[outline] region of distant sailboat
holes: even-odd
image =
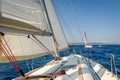
[[[103,47],[102,43],[99,43],[98,47]]]
[[[68,44],[65,37],[60,24],[58,18],[56,14],[52,0],[0,0],[0,61],[3,62],[7,62],[9,61],[20,75],[20,76],[12,80],[115,80],[119,78],[115,76],[110,76],[112,75],[110,74],[115,75],[109,71],[100,64],[83,56],[75,54],[72,54],[66,57],[60,58],[58,52],[67,48],[68,48]],[[46,55],[47,55],[50,54],[54,57],[54,60],[53,60],[42,67],[32,70],[27,73],[24,73],[19,65],[18,60],[25,60],[34,58]],[[90,48],[93,47],[89,45],[85,42],[86,47]]]
[[[102,47],[102,45],[99,45],[99,47]]]
[[[92,48],[93,46],[89,43],[88,42],[86,34],[86,32],[84,32],[84,40],[85,48]]]

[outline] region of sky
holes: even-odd
[[[69,42],[81,42],[82,40],[80,33],[81,30],[82,36],[83,38],[84,36],[84,32],[86,32],[87,36],[89,42],[99,42],[112,43],[116,43],[120,44],[120,0],[54,0],[54,5],[58,16],[62,26],[64,32]]]

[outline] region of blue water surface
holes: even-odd
[[[67,55],[73,54],[73,52],[77,54],[80,54],[87,57],[92,59],[96,61],[97,62],[98,62],[108,69],[110,70],[110,54],[114,54],[115,58],[116,66],[118,71],[118,75],[120,78],[120,70],[119,72],[120,68],[120,45],[104,45],[101,47],[100,47],[96,45],[92,46],[94,47],[90,49],[85,49],[83,45],[71,45],[68,50],[61,51],[60,53],[60,57],[69,56]],[[20,66],[22,69],[24,73],[25,73],[33,69],[40,67],[44,65],[50,61],[54,59],[51,55],[47,55],[45,56],[44,56],[28,60],[25,60],[19,61]],[[0,80],[10,80],[19,76],[19,74],[13,67],[9,62],[5,63],[0,63]]]

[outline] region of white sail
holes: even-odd
[[[89,43],[88,42],[86,34],[86,32],[84,32],[85,38],[84,36],[84,40],[85,48],[92,48],[93,46]]]
[[[29,29],[28,32],[30,29],[30,32],[33,28],[33,30],[35,29],[39,30],[39,29],[43,31],[47,31],[50,32],[47,24],[45,19],[44,12],[43,8],[42,7],[39,2],[38,2],[34,0],[1,0],[0,3],[1,3],[0,7],[1,5],[0,12],[1,10],[0,14],[1,12],[0,21],[1,19],[0,23],[1,27],[2,25],[8,28],[14,28],[14,26],[13,26],[12,25],[18,26],[21,26],[18,28],[18,27],[16,28],[15,26],[15,30],[16,29],[21,29],[22,26],[24,28],[23,31],[25,28]],[[12,26],[12,27],[9,26],[11,25]]]
[[[45,0],[46,8],[47,8],[48,16],[51,18],[49,18],[52,26],[51,26],[53,30],[53,32],[58,44],[58,48],[61,49],[67,47],[68,45],[64,35],[60,24],[57,16],[53,5],[52,2],[52,0]]]
[[[44,31],[51,32],[50,27],[48,24],[45,13],[44,9],[41,4],[40,1],[32,0],[1,0],[2,3],[0,9],[1,9],[0,12],[2,15],[0,15],[0,23],[3,24],[4,22],[5,26],[1,25],[0,26],[1,30],[0,31],[1,32],[5,33],[5,36],[3,36],[8,44],[8,45],[16,58],[19,60],[27,59],[37,57],[44,55],[45,55],[54,51],[53,46],[52,40],[52,36],[42,36],[38,34],[37,35],[31,34],[35,36],[30,36],[30,38],[26,37],[28,36],[28,34],[41,31],[41,32]],[[65,37],[63,33],[57,17],[53,7],[52,4],[51,0],[45,0],[45,4],[47,8],[47,11],[49,15],[51,18],[50,20],[54,35],[55,35],[55,38],[58,45],[58,48],[59,50],[67,48],[67,43]],[[0,61],[6,61],[5,57],[2,52],[2,54],[0,57],[2,60]],[[18,24],[20,25],[17,29],[10,25],[8,24],[18,25]],[[6,45],[2,37],[1,39],[3,44]],[[21,25],[28,25],[23,27]],[[8,23],[3,21],[8,21]],[[23,28],[21,30],[21,27]],[[21,31],[23,29],[23,32]],[[19,32],[20,30],[20,33],[17,32]],[[9,31],[8,29],[9,27]],[[42,46],[41,44],[42,42]],[[31,30],[28,30],[29,29]]]

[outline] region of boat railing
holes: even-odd
[[[88,58],[85,58],[86,61],[91,73],[94,80],[101,80],[97,73],[96,73],[92,67],[90,62]]]
[[[118,72],[120,71],[116,66],[115,58],[113,54],[110,54],[110,64],[112,76],[114,76],[113,72],[114,73],[115,71],[115,75],[117,79],[118,80]]]
[[[112,76],[116,77],[117,80],[119,80],[118,73],[119,72],[120,74],[120,68],[119,70],[116,66],[115,59],[113,54],[110,54],[110,65],[109,63],[111,70],[109,70],[103,67],[105,66],[102,66],[102,67],[112,73]],[[88,66],[89,67],[92,67],[90,61],[92,60],[93,61],[91,58],[84,56]],[[93,72],[93,77],[97,76],[98,79],[94,79],[97,80],[102,80],[100,79],[99,78],[99,77],[96,72],[93,71],[95,70],[91,70],[92,74]],[[96,62],[95,60],[94,62]],[[89,68],[91,69],[93,68]],[[114,75],[114,73],[115,73],[115,74]]]

